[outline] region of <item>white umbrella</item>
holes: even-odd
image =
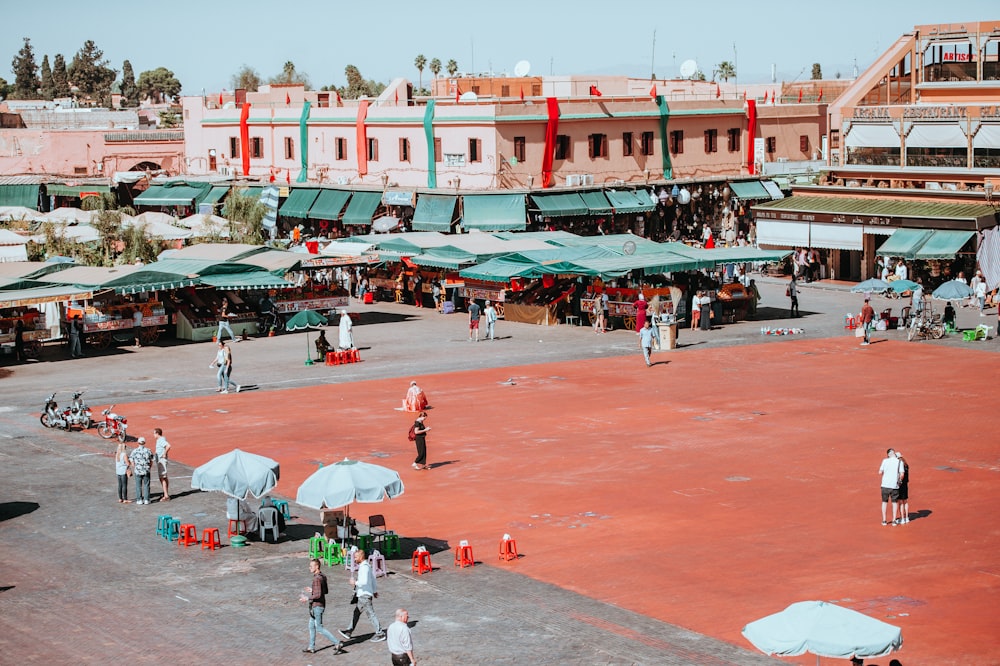
[[[176,221],[176,217],[163,212],[153,211],[146,211],[132,218],[141,222],[169,224],[173,225]]]
[[[741,634],[755,646],[767,655],[797,656],[808,652],[817,655],[817,665],[821,656],[841,659],[877,657],[887,655],[902,647],[901,629],[855,611],[822,601],[803,601],[791,605],[784,610],[746,625]]]
[[[91,222],[96,215],[96,211],[85,211],[78,208],[68,207],[60,207],[46,214],[41,218],[47,221],[66,224],[79,223],[86,224]]]
[[[22,206],[0,206],[0,221],[15,220],[25,220],[32,221],[44,219],[43,214],[35,210]]]
[[[961,300],[969,297],[974,293],[971,287],[959,280],[950,280],[942,284],[932,292],[932,298],[939,300]]]
[[[220,491],[231,497],[244,500],[250,495],[259,498],[275,487],[280,475],[279,463],[269,458],[236,449],[213,459],[194,470],[191,483],[192,488],[209,491]]]
[[[320,468],[304,481],[297,491],[296,504],[316,509],[347,507],[346,513],[349,517],[349,505],[353,502],[376,503],[402,495],[404,491],[403,483],[398,473],[385,467],[373,464],[345,459],[340,462]]]

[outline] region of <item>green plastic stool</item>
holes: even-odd
[[[383,536],[384,544],[385,554],[388,558],[394,555],[401,555],[401,549],[399,537],[397,534],[389,532]]]
[[[272,499],[273,506],[278,509],[286,520],[291,519],[291,518],[288,500]]]
[[[325,539],[320,536],[314,536],[310,538],[309,545],[309,551],[310,559],[323,559],[325,550]]]
[[[328,566],[338,565],[343,563],[344,559],[344,553],[339,544],[335,542],[328,545],[324,554],[323,559]]]
[[[156,534],[166,539],[168,531],[168,524],[172,517],[168,515],[159,515],[157,525]]]
[[[167,522],[166,533],[165,538],[169,541],[176,541],[179,539],[180,527],[180,519],[170,518]]]
[[[357,539],[358,543],[358,548],[365,551],[367,553],[371,552],[372,536],[368,534],[363,535],[358,535]]]

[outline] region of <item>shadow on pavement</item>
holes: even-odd
[[[0,522],[19,517],[35,511],[41,506],[35,502],[12,501],[0,503]]]

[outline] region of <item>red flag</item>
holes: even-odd
[[[335,90],[337,104],[340,106],[342,105],[342,100],[340,94],[338,93],[340,92]]]
[[[286,101],[285,99],[286,105],[288,105],[290,104],[290,97],[288,93],[286,91]]]
[[[271,183],[275,182],[275,173],[273,167],[270,171],[269,180]]]
[[[798,93],[798,103],[800,103],[802,102],[803,92],[801,88]]]
[[[743,101],[746,101],[747,97],[747,93],[746,90],[744,90],[743,95]]]
[[[223,95],[221,91],[219,94],[219,106],[222,106],[223,104]]]
[[[458,103],[460,98],[460,90],[458,86],[456,84],[455,93],[455,102]]]
[[[394,101],[397,106],[398,104],[398,88],[395,92],[394,97]]]
[[[592,85],[591,84],[589,93],[593,96],[598,96],[598,97],[602,96],[602,92],[598,89],[596,85]]]
[[[286,169],[286,183],[289,184],[290,184],[290,170],[288,169]]]
[[[721,88],[718,83],[717,85],[716,96],[717,100],[719,98],[721,98]]]
[[[771,104],[773,105],[775,102],[775,94],[773,90],[771,92]]]
[[[655,99],[657,95],[657,91],[656,84],[654,83],[650,90],[649,94],[650,94],[651,98]]]
[[[823,96],[823,90],[821,87],[819,90],[817,102],[822,102]]]
[[[523,87],[521,87],[520,90],[520,100],[523,102],[525,98],[524,96]]]

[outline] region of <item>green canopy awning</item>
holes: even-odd
[[[594,192],[583,192],[580,195],[592,215],[605,215],[613,213],[614,209],[603,192],[596,191]]]
[[[606,190],[604,192],[617,214],[623,214],[647,212],[654,210],[656,206],[645,192],[634,192],[626,190]]]
[[[372,222],[372,218],[381,202],[381,192],[354,192],[342,220],[343,225],[370,225]]]
[[[551,217],[589,215],[589,208],[579,193],[546,194],[532,194],[531,199],[542,215]]]
[[[213,186],[199,203],[210,204],[214,205],[220,203],[230,190],[229,186]]]
[[[451,230],[451,226],[454,219],[454,211],[457,200],[456,196],[422,195],[418,198],[412,222],[412,229],[416,231],[434,231],[447,232]]]
[[[893,257],[902,257],[908,259],[913,259],[918,249],[930,238],[934,231],[929,229],[917,229],[899,228],[877,250],[877,255]]]
[[[315,202],[309,210],[307,216],[310,219],[318,219],[335,221],[339,219],[340,215],[351,196],[351,191],[341,190],[324,189],[320,193]]]
[[[734,182],[730,183],[730,188],[732,192],[737,198],[747,200],[769,200],[772,198],[770,194],[760,181],[744,181],[742,182]]]
[[[486,194],[482,195],[463,195],[463,226],[467,229],[477,229],[483,231],[525,230],[526,226],[526,211],[525,198],[523,194]]]
[[[278,213],[281,217],[307,218],[309,212],[320,193],[319,189],[294,189],[290,193],[287,199],[280,207]]]
[[[468,266],[476,263],[476,256],[469,254],[462,255],[454,254],[436,254],[433,249],[424,254],[414,256],[409,259],[416,265],[456,270],[463,266]]]
[[[946,230],[936,230],[933,234],[916,252],[914,258],[923,260],[934,259],[953,259],[965,244],[974,236],[976,232],[968,231]]]
[[[111,191],[110,185],[97,184],[73,186],[61,184],[46,184],[46,193],[50,196],[81,197],[81,194],[90,193],[107,193]]]
[[[37,184],[5,184],[0,186],[0,206],[22,206],[34,210],[38,210],[38,205],[40,186]]]
[[[196,186],[184,183],[177,184],[153,185],[134,199],[135,206],[193,206],[196,201],[207,195],[211,187],[208,183]]]
[[[203,276],[198,280],[203,284],[220,289],[275,289],[292,287],[294,285],[281,278],[277,277],[266,271],[251,271],[253,272]]]

